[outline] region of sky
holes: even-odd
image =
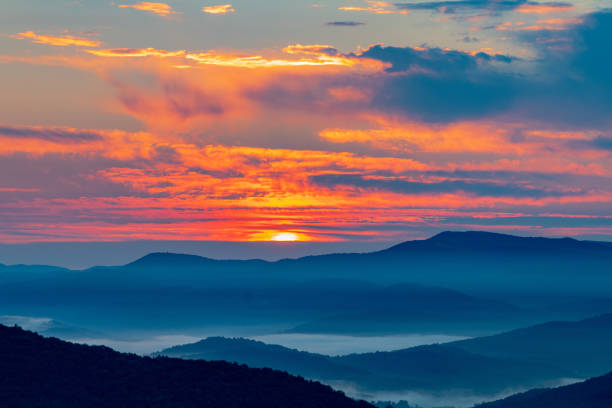
[[[485,230],[525,235],[612,239],[612,21],[612,0],[552,2],[509,0],[407,1],[395,3],[355,0],[287,1],[239,0],[225,3],[203,0],[169,0],[165,2],[86,0],[1,0],[0,13],[0,244],[83,242],[169,241],[256,242],[297,240],[319,243],[373,244],[423,238],[444,230]]]

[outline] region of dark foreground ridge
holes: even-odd
[[[476,408],[608,408],[612,407],[612,372],[604,376],[590,379],[584,382],[553,389],[538,389],[515,395],[502,400],[480,405]]]
[[[367,408],[372,406],[367,403],[354,401],[326,386],[271,369],[255,369],[223,362],[188,361],[169,358],[151,358],[119,353],[105,347],[72,344],[53,338],[46,338],[16,327],[0,326],[0,404],[4,407],[63,407],[167,407],[246,408],[250,407],[343,408]]]

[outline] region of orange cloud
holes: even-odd
[[[172,57],[184,57],[184,64],[173,64],[172,68],[190,68],[189,63],[225,67],[249,68],[310,67],[338,66],[363,68],[369,70],[381,70],[385,65],[377,60],[361,59],[339,55],[335,47],[324,45],[308,45],[296,44],[284,47],[283,52],[290,55],[303,56],[294,58],[273,58],[260,55],[251,55],[243,56],[213,52],[188,52],[184,50],[170,51],[151,48],[123,48],[92,50],[87,50],[88,53],[101,57],[126,57],[130,58],[151,57],[167,58]]]
[[[502,31],[506,31],[510,30],[515,31],[542,31],[540,30],[557,31],[566,30],[569,26],[582,23],[584,20],[577,18],[569,18],[567,19],[543,19],[537,20],[535,24],[526,25],[524,22],[506,22],[496,27],[497,30]]]
[[[289,54],[304,54],[309,56],[295,59],[275,58],[268,58],[260,55],[246,56],[225,55],[210,52],[202,53],[191,53],[186,55],[186,58],[199,64],[223,66],[230,67],[253,68],[296,67],[331,66],[343,66],[347,67],[360,66],[364,67],[369,66],[383,67],[381,63],[377,63],[365,60],[361,61],[357,59],[338,55],[330,55],[332,50],[336,50],[332,47],[317,45],[310,46],[297,44],[286,47],[283,51]]]
[[[20,39],[29,39],[34,43],[58,46],[68,46],[91,47],[97,47],[101,45],[100,41],[80,37],[76,37],[69,35],[57,36],[37,34],[32,31],[27,31],[11,35],[11,38]]]
[[[513,129],[486,123],[477,123],[469,122],[435,126],[422,124],[414,122],[410,123],[392,124],[382,119],[374,119],[382,125],[380,129],[325,129],[320,132],[319,136],[333,143],[347,143],[354,142],[367,144],[378,149],[400,152],[475,153],[492,153],[503,151],[505,155],[519,155],[534,149],[530,145],[508,142],[508,135]]]
[[[284,48],[283,51],[288,54],[309,54],[318,55],[322,54],[329,55],[333,55],[339,53],[335,47],[328,45],[315,44],[311,45],[293,44],[295,45],[290,45]]]
[[[575,8],[573,5],[561,4],[553,4],[555,3],[547,4],[530,4],[526,3],[519,6],[519,7],[514,10],[521,13],[546,14],[557,13],[563,13],[571,11]]]
[[[361,175],[370,180],[391,180],[436,183],[449,179],[438,172],[445,169],[409,159],[314,150],[274,149],[240,146],[207,145],[203,146],[144,133],[132,134],[116,131],[92,131],[75,129],[31,127],[8,130],[4,132],[41,137],[49,134],[54,138],[82,139],[88,150],[66,152],[66,161],[80,153],[83,160],[96,162],[98,155],[126,161],[109,163],[108,167],[83,176],[89,182],[96,181],[124,186],[131,192],[118,196],[42,199],[36,197],[47,189],[61,192],[54,184],[29,187],[3,187],[3,192],[30,195],[18,203],[0,202],[0,213],[3,217],[0,239],[4,241],[53,240],[195,239],[212,240],[267,240],[282,231],[291,231],[302,240],[327,241],[355,238],[375,240],[396,239],[408,228],[444,223],[447,218],[525,217],[525,210],[512,210],[513,206],[531,206],[545,209],[547,205],[565,203],[605,202],[612,198],[608,193],[545,197],[477,196],[464,192],[420,193],[398,192],[344,185],[325,187],[312,182],[310,177],[331,174]],[[45,235],[49,223],[53,224],[53,236]],[[498,169],[511,169],[511,164],[499,163]],[[518,173],[530,170],[518,164]],[[11,235],[11,230],[26,234]],[[499,224],[498,229],[511,227]],[[492,209],[483,213],[480,208]],[[72,220],[69,214],[78,214]]]
[[[202,8],[202,12],[210,14],[215,14],[220,15],[224,14],[233,13],[237,11],[233,8],[232,4],[225,4],[223,5],[206,6]]]
[[[342,11],[352,11],[367,12],[377,14],[408,14],[412,11],[408,10],[403,10],[391,9],[395,6],[393,4],[381,1],[374,1],[371,0],[367,1],[368,6],[363,7],[355,6],[345,6],[337,8]]]
[[[150,12],[163,17],[166,17],[172,14],[177,14],[177,12],[173,10],[171,6],[165,3],[149,2],[143,1],[139,3],[131,5],[119,5],[118,8],[130,8],[138,10]]]
[[[185,50],[171,51],[162,50],[151,48],[140,49],[136,48],[116,48],[114,49],[88,50],[87,52],[100,57],[158,57],[163,58],[172,57],[176,57],[185,55]]]

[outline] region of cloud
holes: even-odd
[[[331,26],[348,27],[353,27],[365,25],[366,24],[362,22],[350,21],[334,21],[326,23],[327,26]]]
[[[338,50],[334,47],[329,45],[314,44],[306,45],[298,44],[290,45],[284,48],[283,51],[288,54],[295,54],[328,55],[332,56],[338,54]]]
[[[525,81],[522,88],[523,102],[522,108],[517,106],[521,114],[576,126],[586,126],[604,128],[612,123],[612,79],[607,68],[612,62],[612,43],[606,40],[612,36],[612,12],[605,10],[583,16],[582,23],[569,26],[564,30],[523,32],[521,39],[532,44],[538,49],[542,62],[538,68],[544,81]]]
[[[342,6],[337,9],[342,11],[361,12],[366,12],[376,14],[409,14],[411,10],[403,9],[395,9],[394,4],[381,1],[367,0],[367,6]]]
[[[522,13],[546,14],[559,13],[563,13],[571,11],[575,8],[571,3],[560,2],[556,2],[538,3],[529,2],[523,4],[516,8],[516,11]]]
[[[486,161],[480,169],[470,156],[453,165],[447,156],[438,164],[407,158],[328,151],[200,144],[193,138],[172,138],[151,133],[132,133],[110,130],[2,126],[2,134],[9,138],[2,148],[15,147],[21,151],[1,150],[0,170],[13,176],[0,185],[0,214],[11,214],[0,218],[0,237],[3,241],[54,240],[71,240],[171,239],[179,235],[185,239],[246,240],[265,236],[268,231],[278,231],[279,214],[298,233],[311,240],[364,239],[398,239],[406,230],[433,223],[439,225],[446,219],[476,224],[485,216],[514,218],[518,224],[528,208],[546,209],[553,205],[565,205],[609,202],[612,193],[605,189],[607,178],[588,174],[577,178],[570,165],[562,164],[558,173],[549,173],[545,158],[539,156],[531,163],[538,165],[536,173],[528,173],[529,163],[499,162],[495,171],[493,163]],[[37,139],[37,143],[18,144],[25,133]],[[564,140],[581,139],[577,134],[555,136]],[[579,225],[580,231],[591,231],[602,226]],[[564,225],[560,217],[549,229]],[[525,218],[525,227],[533,226],[535,221]],[[513,223],[509,221],[495,227],[504,228]],[[539,132],[546,139],[554,136]]]
[[[513,61],[512,57],[482,53],[473,54],[452,50],[387,47],[377,45],[365,50],[359,57],[382,61],[391,65],[385,71],[394,74],[382,78],[373,91],[373,106],[380,110],[401,113],[411,117],[429,121],[451,121],[466,118],[481,117],[505,111],[510,107],[516,96],[516,78],[496,68],[497,64],[507,65]]]
[[[558,191],[549,191],[507,183],[480,182],[457,180],[445,180],[439,181],[433,180],[428,182],[414,181],[399,177],[380,177],[349,174],[325,174],[311,177],[312,182],[331,188],[342,186],[348,186],[362,189],[383,190],[405,194],[455,193],[462,192],[479,196],[502,197],[519,197],[540,198],[551,196],[573,195],[574,193]]]
[[[513,10],[522,4],[526,2],[526,0],[506,0],[502,1],[494,0],[460,0],[456,1],[444,1],[409,3],[396,3],[395,6],[400,9],[413,11],[418,10],[431,10],[447,14],[454,14],[460,11],[480,11],[485,10],[494,13]]]
[[[284,48],[286,56],[279,57],[253,54],[239,55],[233,53],[174,51],[151,49],[131,49],[87,50],[91,54],[108,57],[172,57],[168,63],[135,64],[131,69],[153,70],[152,75],[173,76],[167,71],[179,68],[193,68],[194,73],[182,76],[197,78],[199,82],[216,89],[200,93],[208,98],[228,99],[206,77],[235,84],[226,83],[226,89],[234,89],[230,96],[257,109],[275,109],[310,112],[362,115],[398,115],[407,120],[443,123],[496,117],[503,121],[551,123],[555,126],[603,128],[610,122],[612,107],[609,76],[603,67],[609,62],[610,44],[600,39],[609,37],[609,12],[603,11],[578,18],[542,18],[534,25],[517,25],[517,38],[532,48],[539,57],[529,61],[493,52],[470,52],[437,48],[374,46],[352,53],[342,53],[333,46],[321,44],[308,45],[296,44]],[[224,69],[251,69],[250,79],[228,74]],[[92,62],[79,61],[88,69],[109,70]],[[194,98],[180,105],[210,106]],[[200,108],[189,109],[185,106],[182,112],[201,112]],[[195,79],[187,86],[200,87]],[[231,75],[232,81],[223,80],[223,75]],[[130,100],[147,101],[133,96]],[[157,117],[161,111],[153,110]]]
[[[581,22],[541,16],[539,24],[563,27],[557,30],[517,31],[514,35],[537,54],[532,61],[492,52],[473,52],[435,48],[374,46],[348,54],[327,44],[295,44],[272,53],[167,51],[150,48],[93,50],[52,60],[95,73],[111,87],[117,97],[110,109],[140,121],[147,132],[128,132],[71,128],[0,126],[0,151],[7,173],[12,166],[21,166],[18,176],[0,183],[0,240],[41,238],[53,228],[54,239],[128,239],[133,238],[254,239],[278,228],[279,219],[309,239],[399,239],[402,229],[433,225],[482,225],[484,217],[501,217],[499,228],[511,228],[512,222],[536,230],[540,214],[554,212],[562,216],[546,224],[547,231],[563,227],[563,216],[609,214],[611,176],[610,121],[612,109],[610,73],[610,12],[600,12],[583,17]],[[580,232],[595,228],[579,224]]]
[[[170,5],[163,3],[142,1],[142,2],[136,4],[130,5],[119,5],[118,8],[131,8],[137,10],[145,11],[164,17],[174,14],[179,14],[175,11],[174,11]]]
[[[496,27],[496,30],[501,31],[562,31],[566,30],[573,25],[579,24],[583,22],[583,20],[578,18],[570,18],[562,19],[557,18],[553,19],[544,19],[536,20],[534,24],[527,24],[523,22],[506,22],[501,24]]]
[[[18,126],[0,125],[0,138],[3,137],[25,139],[37,139],[54,142],[61,142],[76,143],[103,140],[103,132],[92,130],[78,130],[73,128],[63,127],[22,126]]]
[[[529,70],[525,70],[525,61],[505,55],[480,52],[467,52],[434,48],[374,46],[349,56],[386,63],[385,73],[343,78],[337,83],[362,88],[370,97],[369,104],[361,104],[358,109],[374,111],[378,114],[401,115],[407,118],[434,123],[442,123],[490,117],[506,117],[520,122],[531,121],[572,127],[604,128],[612,122],[612,79],[606,69],[611,63],[612,43],[604,40],[612,36],[612,13],[604,11],[585,15],[580,19],[541,19],[539,29],[520,30],[520,39],[534,48],[539,58],[532,62]]]
[[[612,151],[612,137],[605,137],[599,136],[592,141],[592,145],[597,148],[599,149],[608,150]]]
[[[455,1],[413,2],[399,3],[395,3],[396,7],[402,10],[407,10],[411,11],[420,10],[432,10],[447,14],[454,14],[463,11],[486,11],[490,13],[496,14],[509,11],[515,11],[525,13],[536,13],[545,14],[559,12],[567,12],[574,8],[573,4],[562,2],[547,2],[541,3],[525,0],[458,0]]]
[[[146,48],[142,49],[138,48],[116,48],[114,49],[88,50],[87,52],[100,57],[128,57],[126,58],[135,57],[139,58],[142,57],[158,57],[162,58],[184,56],[185,54],[185,50],[169,51],[151,48]]]
[[[233,13],[237,11],[233,8],[232,4],[225,4],[223,5],[206,6],[202,8],[202,12],[210,14],[216,14],[220,15],[224,14]]]
[[[251,68],[306,67],[323,67],[327,66],[352,67],[362,66],[367,68],[369,65],[367,60],[362,62],[357,59],[350,56],[340,55],[337,49],[331,46],[318,44],[310,45],[294,44],[284,48],[283,52],[290,55],[297,55],[301,57],[292,59],[278,58],[268,58],[258,55],[245,56],[227,55],[209,52],[203,53],[193,53],[187,54],[186,58],[199,64],[233,67]]]
[[[100,41],[89,39],[90,38],[77,37],[69,35],[58,36],[38,34],[32,31],[27,31],[11,35],[11,38],[20,39],[29,39],[34,43],[58,46],[67,46],[90,47],[97,47],[101,45]]]

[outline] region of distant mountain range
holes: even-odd
[[[479,405],[477,408],[608,408],[612,407],[612,373],[579,383],[552,389],[538,389],[515,395],[502,400]]]
[[[528,238],[484,232],[445,232],[426,240],[409,241],[382,251],[363,254],[333,254],[270,262],[259,260],[216,260],[190,255],[159,253],[150,254],[127,265],[114,267],[99,267],[78,271],[42,266],[0,266],[0,309],[7,315],[45,316],[100,331],[142,329],[159,330],[207,327],[218,325],[265,325],[302,333],[380,334],[407,332],[482,335],[554,319],[581,318],[595,314],[612,312],[612,272],[612,244],[570,239]],[[519,303],[524,298],[551,299],[547,307]],[[570,301],[584,302],[579,307],[567,306]]]
[[[27,330],[33,331],[46,337],[73,338],[100,338],[105,337],[103,333],[93,331],[77,327],[49,318],[37,318],[25,316],[9,315],[0,315],[0,324],[7,326],[18,326]]]
[[[398,284],[386,287],[375,287],[352,294],[337,293],[342,301],[336,306],[334,315],[298,325],[287,331],[295,333],[327,333],[364,335],[368,334],[421,333],[432,333],[447,332],[472,335],[485,331],[490,332],[523,325],[537,320],[539,316],[531,310],[526,310],[504,302],[468,295],[454,290],[411,284]]]
[[[495,358],[521,359],[544,365],[555,366],[573,373],[574,376],[584,378],[601,375],[612,370],[612,313],[575,322],[562,321],[545,323],[492,336],[475,338],[449,343],[450,346],[457,347],[469,352]]]
[[[354,401],[327,386],[268,369],[257,369],[221,362],[188,361],[168,358],[150,358],[118,353],[108,348],[73,344],[52,338],[45,338],[17,327],[10,328],[0,324],[0,404],[5,407],[43,408],[54,407],[70,408],[93,407],[185,407],[235,408],[284,407],[309,408],[336,407],[341,408],[367,408],[372,406],[368,403]]]
[[[246,339],[209,338],[193,344],[172,347],[157,354],[190,359],[223,360],[241,363],[256,367],[269,367],[331,383],[349,383],[363,390],[392,391],[402,390],[423,391],[440,391],[467,390],[476,394],[492,394],[514,388],[528,388],[569,378],[585,378],[606,373],[612,368],[612,356],[609,352],[609,346],[612,342],[612,314],[576,322],[553,322],[486,337],[465,340],[439,345],[421,346],[397,351],[369,353],[332,357],[299,351]]]
[[[569,376],[568,372],[552,367],[548,367],[521,360],[491,358],[467,352],[459,348],[442,345],[421,346],[392,352],[381,352],[332,357],[299,351],[246,339],[209,338],[194,344],[173,347],[154,354],[189,359],[220,360],[240,363],[253,367],[269,367],[339,386],[348,384],[363,392],[400,391],[406,390],[426,392],[455,391],[460,390],[477,394],[493,394],[514,387],[529,388]]]
[[[367,370],[358,369],[336,362],[328,356],[296,350],[277,345],[272,345],[257,341],[241,338],[210,337],[196,343],[171,347],[153,355],[199,360],[234,362],[260,368],[268,367],[303,376],[307,378],[331,381],[361,381],[364,377],[373,382],[372,373]]]

